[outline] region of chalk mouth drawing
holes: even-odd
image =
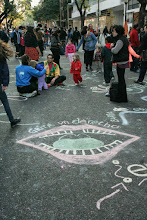
[[[100,164],[106,162],[111,159],[120,151],[131,143],[138,140],[140,137],[129,134],[100,127],[84,124],[86,125],[71,126],[73,125],[67,125],[56,127],[38,134],[34,134],[28,137],[21,140],[17,141],[17,143],[35,148],[50,154],[61,160],[71,163],[80,164]],[[106,137],[107,134],[107,139]]]

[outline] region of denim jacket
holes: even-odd
[[[91,51],[95,50],[95,46],[97,42],[97,40],[96,36],[92,33],[90,33],[90,35],[86,38],[83,37],[85,36],[82,36],[81,40],[77,48],[77,50],[78,50],[84,41],[85,40],[85,45],[84,50]]]

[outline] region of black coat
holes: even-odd
[[[4,59],[5,60],[0,61],[0,85],[7,86],[8,86],[9,82],[9,71],[7,63],[8,62]]]

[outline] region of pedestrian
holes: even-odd
[[[145,26],[144,31],[145,29],[145,33],[142,39],[141,44],[139,48],[139,54],[140,54],[142,58],[141,63],[140,71],[138,80],[134,82],[142,85],[146,84],[143,82],[146,72],[147,72],[147,26]]]
[[[139,30],[138,24],[135,24],[133,29],[130,34],[130,40],[131,46],[136,53],[138,53],[138,49],[140,45],[140,43],[138,33],[138,28]],[[131,64],[130,71],[136,72],[139,73],[139,59],[138,59],[134,57],[133,58],[133,62]]]
[[[13,115],[10,108],[7,96],[5,92],[9,84],[9,70],[8,66],[7,61],[8,58],[13,56],[13,52],[9,45],[1,40],[0,41],[0,99],[3,105],[6,112],[12,128],[16,126],[21,120],[22,119],[14,119]]]
[[[9,39],[9,38],[6,33],[2,30],[1,25],[0,27],[0,40],[5,41],[3,42],[8,43]]]
[[[115,25],[113,29],[113,37],[117,37],[118,41],[117,39],[116,45],[112,44],[111,45],[111,51],[113,54],[113,63],[117,63],[117,67],[118,85],[118,92],[117,97],[115,101],[118,102],[128,102],[127,95],[125,77],[125,69],[128,68],[129,68],[129,53],[128,49],[129,43],[127,39],[124,35],[125,31],[123,27],[120,25]]]
[[[80,42],[77,48],[77,51],[84,42],[85,40],[84,53],[84,62],[86,65],[86,71],[89,71],[88,66],[90,67],[90,71],[93,71],[92,66],[93,57],[96,43],[97,43],[97,39],[94,34],[89,31],[88,32],[87,26],[84,26],[82,31],[81,33],[82,37]]]
[[[62,45],[62,46],[64,50],[65,53],[65,46],[66,38],[67,34],[63,27],[61,27],[60,38]]]
[[[66,58],[68,56],[70,63],[71,64],[73,60],[73,56],[76,50],[75,47],[75,45],[73,44],[71,39],[68,39],[68,42],[65,49]]]
[[[115,78],[114,77],[112,70],[112,59],[111,44],[111,38],[109,35],[107,38],[106,36],[105,43],[106,43],[102,50],[101,54],[103,62],[104,68],[104,80],[105,80],[104,84],[107,86],[111,85],[110,84],[110,82],[111,78]]]
[[[79,81],[81,83],[82,82],[81,71],[82,64],[81,64],[79,55],[75,53],[73,56],[73,60],[71,64],[70,74],[71,73],[73,73],[73,79],[75,83],[75,85],[79,85]]]
[[[25,54],[28,55],[28,56],[30,60],[34,60],[38,61],[39,60],[39,56],[41,56],[41,54],[40,50],[38,46],[36,35],[34,33],[34,28],[30,26],[28,26],[27,29],[27,31],[24,38],[25,46]]]
[[[78,45],[78,41],[80,38],[80,33],[77,28],[76,26],[75,29],[73,33],[72,39],[75,46],[77,47]]]
[[[62,69],[60,66],[60,47],[62,44],[59,37],[60,37],[60,30],[58,30],[54,32],[51,37],[51,50],[53,54],[54,60],[55,63],[58,64],[60,69]]]
[[[97,45],[96,48],[95,58],[96,66],[97,70],[95,71],[100,72],[101,72],[101,64],[102,60],[101,53],[101,47]]]
[[[25,52],[25,47],[24,43],[25,45],[24,40],[24,32],[21,33],[20,42],[20,56],[23,56]]]
[[[105,26],[105,27],[102,34],[100,34],[99,41],[99,42],[101,45],[101,47],[104,47],[105,45],[105,39],[108,35],[109,37],[109,34],[107,26]]]
[[[12,39],[12,43],[14,43],[14,45],[16,48],[16,53],[15,57],[18,58],[20,57],[20,32],[19,27],[16,27],[14,31],[13,38]]]
[[[38,81],[38,77],[40,77],[45,74],[45,73],[48,68],[47,66],[41,71],[39,71],[30,66],[29,65],[30,60],[28,56],[26,54],[21,57],[22,63],[22,65],[17,66],[16,69],[16,81],[17,91],[18,91],[20,96],[23,96],[28,98],[36,96],[38,93],[38,87],[37,83]]]
[[[37,39],[37,43],[39,47],[41,54],[42,57],[43,55],[44,46],[43,39],[44,35],[40,29],[41,28],[36,28],[36,30],[35,34]]]

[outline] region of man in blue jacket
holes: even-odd
[[[20,65],[17,67],[16,68],[16,81],[17,91],[19,92],[21,96],[28,97],[28,98],[31,97],[36,96],[38,92],[37,82],[38,78],[39,77],[43,76],[48,68],[48,66],[47,66],[41,71],[39,71],[30,66],[28,66],[30,61],[28,56],[27,55],[23,55],[21,59],[22,59],[22,65]]]

